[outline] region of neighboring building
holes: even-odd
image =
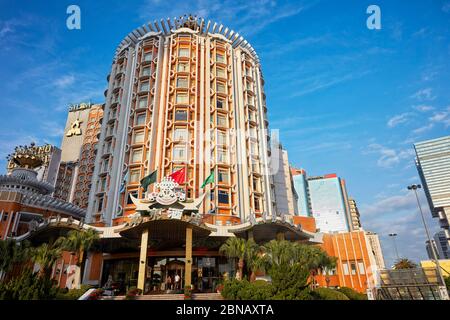
[[[440,232],[435,233],[433,242],[434,242],[437,254],[439,259],[450,259],[450,248],[448,242],[448,240],[446,236],[445,231],[440,231]],[[429,254],[428,256],[431,260],[433,256]],[[427,248],[427,253],[428,251],[428,246]],[[428,245],[428,240],[427,243]]]
[[[274,175],[273,180],[275,196],[276,208],[276,212],[278,215],[285,214],[294,215],[298,215],[298,209],[297,204],[298,200],[298,196],[293,185],[293,180],[289,165],[288,152],[284,150],[281,144],[278,147],[278,169]]]
[[[298,215],[308,217],[312,217],[312,212],[311,201],[306,171],[302,169],[296,169],[292,168],[293,181],[294,189],[297,195],[297,209]]]
[[[139,181],[157,169],[157,181],[178,170],[185,169],[187,181],[180,187],[185,191],[187,199],[192,200],[205,193],[209,194],[199,210],[203,214],[211,214],[210,218],[215,224],[244,222],[253,212],[257,217],[272,213],[272,182],[268,171],[270,147],[267,131],[268,125],[266,100],[259,58],[249,43],[227,28],[205,25],[205,21],[190,17],[169,26],[164,21],[164,29],[154,29],[145,25],[136,29],[119,44],[114,57],[110,74],[103,120],[88,207],[88,221],[110,225],[121,223],[125,217],[135,212],[135,206],[131,200],[131,194],[140,198],[145,196]],[[202,189],[201,185],[213,171],[216,181]],[[153,184],[148,191],[153,191]]]
[[[324,176],[312,177],[307,178],[311,201],[312,210],[317,226],[321,232],[346,232],[350,231],[349,220],[350,213],[348,203],[347,201],[348,197],[346,193],[344,181],[335,174],[329,174]]]
[[[382,251],[381,244],[378,234],[371,232],[367,231],[366,233],[366,237],[368,241],[370,249],[372,252],[377,266],[379,270],[384,269],[385,269],[385,265],[384,256]]]
[[[439,218],[440,225],[443,230],[449,246],[450,244],[449,217],[450,217],[450,136],[446,136],[441,138],[420,142],[414,145],[416,153],[416,164],[433,217]]]
[[[60,168],[59,166],[57,186],[54,196],[62,200],[75,203],[81,207],[87,208],[87,201],[89,194],[91,179],[94,167],[98,137],[100,130],[103,112],[102,105],[87,103],[83,103],[70,106],[66,123],[65,131],[61,146],[62,150]]]
[[[42,157],[43,162],[41,166],[35,169],[37,173],[37,180],[47,182],[54,187],[57,179],[59,165],[61,158],[61,150],[53,145],[48,144],[41,146],[37,146],[33,144],[31,147],[34,153]],[[14,162],[13,158],[7,162],[7,173],[10,174],[13,170],[19,166]],[[16,151],[12,154],[13,156]]]
[[[430,241],[427,240],[426,243],[425,241],[426,247],[427,255],[429,259],[435,259],[434,256],[431,245],[430,246]],[[431,242],[434,247],[435,253],[437,254],[437,258],[440,259],[441,257],[439,253],[438,254],[438,249],[437,249],[435,240],[433,239]]]
[[[29,146],[22,146],[16,149],[14,154],[10,155],[9,159],[15,163],[16,165],[8,175],[0,175],[0,239],[5,239],[8,237],[19,235],[29,231],[34,224],[42,222],[45,217],[61,215],[63,217],[70,217],[78,219],[83,219],[85,211],[71,204],[57,199],[51,196],[54,190],[54,186],[49,182],[38,179],[38,172],[34,169],[41,168],[48,160],[47,153],[42,152],[33,145]]]
[[[92,177],[94,170],[95,161],[98,145],[98,137],[101,129],[103,113],[103,105],[95,105],[91,107],[87,121],[88,123],[87,130],[85,134],[81,148],[77,178],[71,196],[72,202],[83,209],[87,209],[90,189],[91,189]],[[101,172],[105,172],[109,169],[107,161],[102,164]]]
[[[360,292],[366,293],[367,289],[372,290],[377,284],[376,272],[380,269],[377,262],[374,254],[372,250],[371,240],[369,238],[370,234],[363,231],[348,232],[329,234],[323,234],[323,244],[320,245],[329,255],[337,258],[336,264],[336,268],[332,270],[326,270],[321,274],[316,279],[319,286],[324,287],[350,287]]]
[[[351,221],[350,225],[353,231],[354,230],[359,230],[362,228],[360,220],[360,214],[355,200],[351,198],[350,197],[348,202],[349,204]]]
[[[449,277],[450,275],[450,259],[439,259],[439,265],[440,265],[443,277]],[[421,261],[420,264],[422,268],[436,268],[436,264],[432,258],[431,260],[429,260]]]

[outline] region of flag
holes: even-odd
[[[185,182],[186,175],[185,168],[183,168],[175,172],[168,176],[170,177],[177,183],[181,185],[182,184]]]
[[[204,188],[207,184],[214,183],[215,181],[214,176],[214,172],[212,172],[206,179],[203,183],[201,187],[202,188]]]
[[[156,182],[157,176],[157,170],[155,170],[147,176],[143,178],[140,182],[142,188],[146,191],[149,185],[150,185]]]

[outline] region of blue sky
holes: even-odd
[[[84,101],[101,102],[115,47],[128,32],[148,21],[192,13],[218,21],[242,34],[253,46],[261,58],[266,84],[271,129],[280,129],[282,142],[289,152],[290,162],[295,166],[305,168],[310,175],[336,173],[346,179],[349,193],[359,203],[364,228],[380,233],[386,259],[390,265],[394,257],[392,244],[386,234],[397,232],[400,255],[416,260],[426,257],[424,246],[425,237],[413,196],[406,191],[406,185],[419,181],[414,165],[413,142],[450,134],[450,1],[378,1],[350,0],[295,1],[283,2],[266,0],[248,1],[157,1],[50,1],[0,0],[0,115],[0,173],[5,171],[5,158],[15,145],[33,141],[60,145],[68,104]],[[366,29],[366,8],[371,4],[379,4],[382,14],[382,30],[374,31]],[[81,7],[81,30],[67,30],[66,25],[66,9],[72,3]],[[428,217],[428,222],[434,231],[438,230],[437,222]]]

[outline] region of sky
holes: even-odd
[[[420,183],[414,163],[413,143],[450,134],[450,1],[356,0],[277,1],[271,0],[240,1],[232,0],[224,2],[216,0],[176,1],[149,0],[139,1],[64,1],[0,0],[0,173],[5,173],[5,157],[18,145],[32,142],[60,145],[66,120],[68,104],[90,101],[101,104],[115,48],[130,31],[147,22],[190,13],[217,21],[240,33],[251,43],[260,57],[265,80],[270,129],[280,129],[280,138],[293,166],[305,169],[309,175],[336,173],[346,181],[349,194],[356,199],[360,210],[363,227],[380,235],[387,266],[393,265],[395,253],[389,233],[396,232],[399,255],[417,261],[426,258],[425,243],[426,237],[414,196],[405,189],[408,184]],[[81,30],[69,30],[66,26],[67,6],[77,4],[81,10]],[[381,30],[369,30],[366,25],[367,9],[373,3],[381,8]],[[430,229],[434,232],[439,230],[437,221],[432,219],[422,192],[421,199]]]

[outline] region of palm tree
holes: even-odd
[[[247,245],[247,241],[244,239],[235,237],[231,237],[220,247],[219,252],[231,259],[238,259],[238,270],[237,279],[242,281],[244,265],[244,261],[246,256]]]
[[[58,247],[52,246],[46,243],[44,243],[37,248],[33,248],[32,253],[32,260],[40,266],[40,272],[41,276],[50,277],[52,268],[55,262],[60,258],[62,253],[62,249]]]
[[[4,280],[9,272],[13,269],[14,265],[27,261],[30,257],[30,249],[29,242],[25,241],[18,243],[13,239],[9,239],[5,240],[0,240],[0,281]]]
[[[397,270],[400,269],[412,269],[417,268],[417,264],[410,260],[406,258],[401,258],[403,259],[400,259],[395,263],[393,268]]]
[[[260,247],[252,240],[248,240],[246,247],[246,254],[245,259],[248,267],[251,273],[250,278],[251,283],[256,280],[256,272],[261,271],[265,271],[266,263],[267,263],[266,258]]]
[[[64,250],[70,251],[72,253],[76,253],[78,256],[77,266],[80,268],[80,276],[78,280],[77,287],[81,284],[81,275],[83,274],[84,264],[84,256],[86,252],[90,250],[93,245],[95,241],[99,239],[98,233],[93,229],[89,229],[84,231],[73,230],[67,233],[67,237],[63,237],[58,239],[55,244],[59,246]]]
[[[314,287],[315,281],[315,277],[318,273],[321,270],[334,268],[336,263],[336,258],[328,256],[328,255],[324,250],[319,247],[297,243],[295,244],[296,250],[296,258],[301,265],[308,269],[311,275],[312,282],[312,286]]]

